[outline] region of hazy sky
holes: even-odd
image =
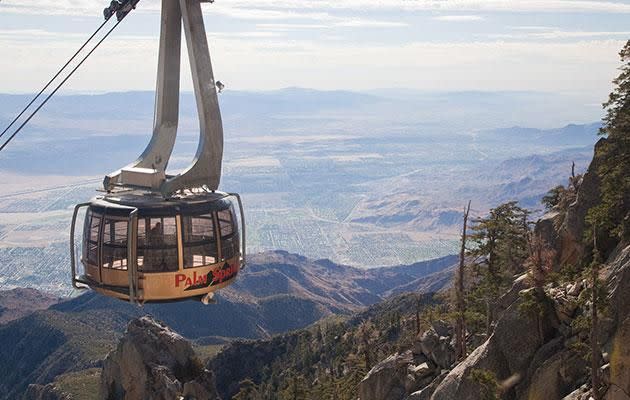
[[[524,90],[578,92],[598,102],[603,100],[617,71],[619,50],[630,35],[630,1],[528,0],[218,0],[203,5],[216,77],[232,89],[271,89],[294,86],[324,89],[362,89],[401,87],[432,90]],[[108,3],[98,0],[0,0],[0,92],[28,92],[38,89],[95,28],[101,21],[102,8]],[[154,86],[160,1],[141,0],[136,11],[132,13],[67,85],[69,91],[91,91],[152,90]],[[188,76],[183,87],[190,88]]]

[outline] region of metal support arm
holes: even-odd
[[[220,180],[223,149],[223,129],[203,17],[199,0],[162,0],[161,27],[153,136],[144,151],[138,159],[124,168],[135,171],[136,175],[149,172],[163,176],[159,189],[166,197],[180,189],[200,187],[206,185],[213,190],[217,190]],[[178,175],[171,177],[164,175],[175,143],[178,125],[180,82],[181,35],[182,24],[185,34],[200,125],[200,137],[196,154],[191,165]],[[104,182],[104,190],[111,190],[117,185],[132,184],[124,181],[121,169],[106,176]],[[156,189],[147,183],[146,187]],[[133,184],[137,186],[137,178]]]

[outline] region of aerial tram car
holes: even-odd
[[[239,194],[218,192],[223,150],[223,130],[217,94],[219,82],[215,83],[201,8],[201,0],[162,0],[157,82],[153,135],[145,150],[136,161],[106,176],[103,183],[103,194],[75,207],[71,225],[70,241],[72,284],[77,289],[89,287],[100,293],[135,303],[158,302],[198,298],[207,304],[215,291],[232,283],[245,263],[245,237],[244,214]],[[166,169],[174,146],[178,123],[180,86],[180,60],[182,27],[185,35],[200,125],[200,134],[197,152],[191,165],[178,175],[167,175]],[[81,260],[85,274],[78,274],[75,257],[75,237],[76,221],[81,208],[86,208],[83,226]],[[130,3],[115,0],[104,12],[106,19],[117,13],[120,21],[120,15]]]
[[[153,133],[150,142],[136,161],[104,177],[102,194],[75,206],[71,222],[70,245],[72,285],[78,289],[90,288],[102,294],[135,303],[175,301],[196,298],[208,305],[214,292],[231,284],[245,264],[246,243],[243,206],[239,194],[218,192],[223,152],[223,129],[217,94],[224,86],[219,82],[215,82],[200,3],[214,0],[162,0],[157,81]],[[200,125],[199,145],[191,165],[178,175],[169,175],[166,170],[175,142],[178,124],[180,87],[180,64],[182,29],[186,40]],[[105,21],[80,49],[0,135],[4,135],[11,127],[110,19],[115,16],[118,22],[18,128],[0,148],[4,149],[7,144],[137,4],[139,0],[114,0],[104,11]],[[83,209],[85,213],[82,232],[81,269],[77,264],[75,237],[78,216]]]

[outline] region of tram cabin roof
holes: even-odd
[[[178,215],[200,215],[230,209],[232,204],[227,193],[219,192],[209,192],[179,195],[166,199],[160,194],[146,191],[133,191],[131,192],[110,194],[93,198],[90,202],[90,207],[92,211],[114,216],[127,217],[134,208],[138,208],[138,217],[173,216]]]

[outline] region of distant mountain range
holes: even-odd
[[[491,129],[509,126],[531,126],[546,127],[561,126],[573,122],[584,123],[601,119],[601,107],[582,98],[554,93],[514,91],[494,92],[489,91],[431,92],[417,90],[385,89],[362,92],[353,92],[340,90],[324,91],[301,88],[288,88],[270,91],[233,91],[228,88],[219,96],[226,130],[231,135],[283,134],[288,132],[307,131],[321,133],[344,130],[363,135],[377,135],[412,127],[435,131],[450,132],[465,130]],[[148,91],[87,95],[56,95],[30,124],[30,131],[50,127],[63,131],[63,135],[84,134],[145,134],[150,132],[150,122],[153,116],[154,94]],[[33,94],[21,95],[0,94],[0,123],[8,122],[31,98]],[[192,93],[183,93],[180,103],[183,129],[195,129],[196,109]]]
[[[545,127],[562,126],[575,121],[588,122],[600,119],[601,111],[597,106],[587,113],[582,101],[558,94],[531,92],[428,92],[412,90],[379,90],[368,92],[326,91],[298,88],[287,88],[282,90],[254,92],[228,90],[221,94],[220,99],[226,138],[237,140],[247,137],[305,135],[342,135],[368,137],[417,134],[449,136],[512,126],[534,126]],[[87,95],[61,95],[53,97],[24,130],[0,160],[0,169],[36,174],[41,172],[74,175],[78,166],[82,174],[100,173],[130,162],[139,154],[152,130],[154,93],[147,91]],[[183,93],[180,102],[180,135],[196,140],[198,125],[193,93]],[[0,126],[6,126],[33,95],[0,94]],[[499,137],[504,130],[510,136],[534,142],[535,129],[510,128],[493,133]],[[50,146],[73,153],[73,157],[64,161],[50,156]],[[178,148],[185,153],[194,153],[196,145],[182,140]],[[43,142],[48,142],[47,151],[33,147]],[[583,142],[573,137],[572,145]],[[92,152],[97,147],[101,152]]]
[[[434,292],[448,286],[452,273],[451,267],[455,262],[455,256],[404,266],[364,270],[335,264],[327,260],[314,260],[286,252],[278,251],[255,255],[234,285],[218,294],[218,304],[207,307],[196,301],[145,306],[141,308],[90,292],[73,299],[62,301],[45,310],[34,311],[28,316],[0,325],[0,398],[11,398],[23,392],[29,383],[48,383],[58,374],[99,366],[102,359],[113,346],[130,319],[147,313],[163,321],[185,336],[205,345],[226,343],[233,338],[268,338],[275,334],[302,328],[330,315],[349,315],[392,295],[405,291]],[[12,310],[33,303],[33,296],[24,297],[24,303],[12,302]],[[0,298],[7,297],[7,293],[0,293]]]
[[[294,88],[265,92],[241,92],[228,90],[220,95],[225,135],[225,150],[220,190],[241,193],[247,218],[249,252],[281,249],[313,258],[326,257],[337,263],[367,268],[432,259],[456,252],[461,209],[471,199],[474,217],[505,201],[518,200],[524,207],[540,209],[540,199],[549,188],[566,182],[573,160],[579,173],[590,159],[599,124],[587,123],[599,118],[599,113],[588,113],[572,99],[557,94],[524,92],[469,92],[435,93],[401,90],[382,90],[366,92],[324,91]],[[67,283],[68,252],[67,233],[73,205],[92,198],[104,175],[134,161],[150,139],[154,98],[150,92],[57,96],[0,156],[0,277],[0,288],[41,287],[64,296],[72,290]],[[182,95],[180,123],[169,173],[187,166],[197,148],[198,128],[192,94]],[[28,100],[28,96],[0,95],[0,120],[7,121]],[[587,124],[565,125],[570,121],[583,122]]]
[[[15,289],[4,291],[0,291],[0,325],[21,318],[38,310],[42,310],[46,309],[62,300],[62,299],[56,296],[30,288],[15,288]]]
[[[479,131],[475,136],[484,140],[492,140],[496,141],[498,145],[509,146],[514,145],[519,143],[529,145],[533,143],[540,145],[549,146],[551,150],[559,146],[577,146],[588,143],[594,143],[594,136],[602,125],[601,122],[586,124],[569,124],[561,128],[545,129],[528,128],[516,126],[508,128],[503,128]]]
[[[540,200],[549,189],[559,184],[567,184],[573,163],[578,174],[585,170],[593,154],[592,144],[555,151],[552,149],[562,147],[569,143],[577,144],[595,140],[599,124],[577,126],[570,126],[549,131],[514,128],[478,133],[487,139],[495,140],[500,151],[499,145],[513,149],[523,148],[525,153],[527,144],[532,142],[523,132],[540,137],[539,142],[546,143],[551,151],[545,154],[536,154],[500,160],[487,144],[478,151],[485,151],[488,159],[468,168],[453,165],[442,171],[434,169],[422,170],[383,180],[381,184],[385,192],[389,193],[387,198],[376,196],[366,197],[353,211],[349,219],[355,222],[405,227],[425,231],[455,231],[459,229],[463,204],[471,199],[474,215],[482,215],[489,209],[507,201],[516,200],[523,206],[533,211],[534,216],[539,215],[543,207]]]

